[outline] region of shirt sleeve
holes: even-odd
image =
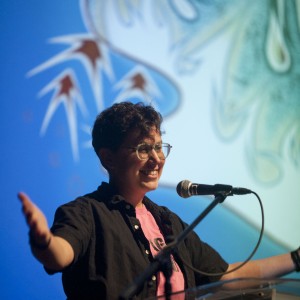
[[[69,242],[73,249],[74,253],[74,263],[82,256],[83,256],[87,249],[92,235],[93,227],[93,220],[92,215],[91,208],[86,199],[82,198],[75,199],[76,200],[66,204],[59,207],[56,212],[51,230],[53,234],[62,238]]]
[[[228,264],[217,251],[208,244],[200,240],[200,239],[196,233],[192,232],[186,242],[187,246],[190,251],[191,259],[194,267],[200,271],[211,274],[224,273],[228,268]],[[195,272],[196,285],[199,285],[214,282],[219,280],[222,275],[216,275],[210,276]]]

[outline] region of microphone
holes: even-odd
[[[253,192],[249,189],[237,187],[233,187],[229,185],[217,184],[213,185],[209,185],[192,183],[192,182],[188,180],[184,180],[180,182],[179,182],[176,189],[179,196],[183,198],[187,198],[191,196],[200,195],[214,195],[221,194],[226,196],[239,195],[249,194]]]

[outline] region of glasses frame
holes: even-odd
[[[154,150],[155,150],[156,155],[158,156],[160,160],[164,160],[169,156],[172,146],[168,143],[158,143],[153,145],[145,143],[140,143],[142,144],[139,144],[135,147],[128,147],[128,149],[130,149],[135,150],[136,156],[137,156],[139,160],[147,160],[150,158],[150,154],[149,153]],[[155,148],[158,146],[165,147],[168,149],[167,153],[168,154],[163,157],[165,158],[161,158]],[[147,146],[148,148],[147,154],[147,158],[141,158],[139,154],[139,148],[142,146]]]

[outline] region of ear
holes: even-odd
[[[114,164],[113,153],[110,149],[106,148],[103,148],[99,149],[98,153],[101,163],[106,170],[107,168],[107,172],[108,171],[112,170],[114,168]]]

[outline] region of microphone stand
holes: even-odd
[[[170,299],[170,296],[172,292],[171,288],[170,279],[172,272],[172,267],[171,263],[170,256],[174,251],[175,249],[187,236],[213,209],[217,205],[225,200],[228,194],[223,194],[219,193],[221,194],[216,194],[214,199],[200,215],[188,226],[182,231],[180,235],[171,242],[164,247],[154,258],[153,262],[150,263],[149,267],[132,282],[121,294],[119,298],[121,300],[125,300],[132,299],[142,287],[146,281],[150,279],[153,275],[162,270],[166,278],[165,291],[166,300]]]

